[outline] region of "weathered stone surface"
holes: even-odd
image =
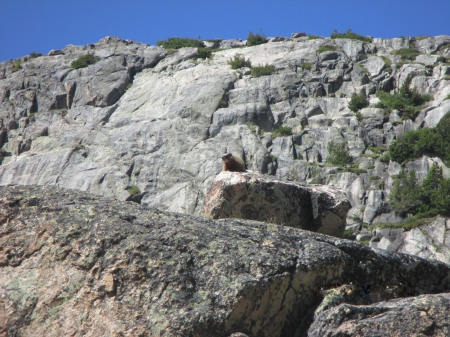
[[[308,332],[308,336],[313,337],[361,336],[446,336],[450,334],[450,328],[448,323],[450,319],[450,293],[433,295],[425,295],[409,298],[392,300],[371,305],[354,305],[345,303],[331,309],[321,312],[316,318]]]
[[[216,219],[225,218],[239,218],[264,221],[309,230],[340,237],[343,233],[345,226],[345,219],[350,205],[341,191],[329,187],[307,186],[279,181],[269,177],[251,173],[222,172],[215,179],[205,199],[204,216]]]
[[[238,331],[249,336],[273,337],[306,335],[310,320],[306,319],[322,301],[321,288],[325,291],[341,284],[358,289],[351,297],[352,302],[369,304],[383,300],[419,294],[443,292],[450,290],[450,266],[408,255],[388,253],[348,241],[289,227],[242,220],[214,220],[144,208],[134,203],[116,201],[78,191],[46,187],[16,187],[0,187],[0,319],[4,322],[3,331],[24,336],[48,336],[77,335],[94,336],[120,334],[126,335],[175,336],[183,335],[208,336],[228,336]],[[332,302],[328,300],[320,307],[326,311]]]

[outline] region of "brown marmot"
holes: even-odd
[[[227,153],[222,156],[223,164],[223,171],[240,172],[245,172],[246,170],[244,161],[240,158],[231,154],[232,153]]]

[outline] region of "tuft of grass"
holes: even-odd
[[[388,57],[382,56],[381,57],[383,60],[386,66],[386,69],[385,70],[390,73],[392,73],[392,64],[391,60]]]
[[[95,56],[92,54],[89,54],[85,55],[79,56],[77,60],[75,60],[71,63],[71,67],[75,69],[77,69],[87,67],[90,65],[94,64],[100,60],[100,57],[96,56]]]
[[[33,52],[30,53],[30,58],[37,58],[41,56],[43,56],[43,55],[42,53],[33,51]]]
[[[234,57],[227,62],[231,67],[233,69],[237,69],[245,67],[247,67],[251,68],[251,64],[250,60],[246,60],[244,56],[240,54],[235,54]]]
[[[311,69],[313,65],[312,63],[304,62],[300,65],[303,69],[308,70],[310,70]]]
[[[132,85],[131,81],[130,84],[129,82],[125,88],[125,91],[129,90],[132,86]]]
[[[336,31],[338,30],[334,30],[330,37],[331,39],[344,38],[348,39],[357,40],[368,43],[370,43],[372,42],[372,38],[368,37],[352,32],[351,28],[350,30],[349,28],[346,33],[338,32]]]
[[[22,69],[22,62],[20,61],[15,61],[13,64],[12,72],[16,72]]]
[[[374,224],[368,227],[368,231],[372,231],[378,228],[382,229],[383,228],[401,228],[405,230],[410,230],[432,222],[437,218],[435,217],[428,217],[422,218],[414,217],[410,217],[405,219],[405,221],[398,223],[394,223],[382,222]]]
[[[450,94],[448,94],[444,100],[449,100],[450,98]]]
[[[350,101],[348,105],[348,108],[352,111],[356,113],[357,112],[361,109],[366,107],[369,106],[369,100],[368,102],[366,95],[363,93],[359,94],[353,93],[355,94],[352,94]]]
[[[450,80],[450,75],[445,75],[443,78],[443,80]],[[447,96],[447,100],[448,98],[450,96]]]
[[[185,47],[204,48],[205,46],[203,42],[198,39],[184,38],[171,37],[166,40],[158,40],[157,42],[157,46],[160,46],[166,49],[179,49]]]
[[[266,43],[268,42],[267,38],[260,34],[255,34],[251,32],[250,32],[247,38],[247,46],[254,46]]]
[[[400,48],[402,49],[395,50],[390,53],[393,55],[399,55],[401,58],[401,60],[408,61],[406,60],[413,61],[414,61],[416,57],[417,56],[421,54],[420,52],[414,49],[410,48]]]
[[[130,195],[133,196],[141,193],[141,192],[138,186],[133,186],[131,187],[127,190]]]
[[[275,70],[275,67],[271,65],[267,65],[263,66],[259,66],[251,68],[251,73],[253,77],[258,77],[271,75]]]
[[[285,127],[281,126],[276,130],[272,132],[272,138],[274,139],[278,137],[281,137],[290,136],[294,133],[292,133],[292,128],[288,127]]]
[[[316,35],[309,35],[308,38],[308,40],[311,40],[322,39],[324,38]]]
[[[337,49],[337,47],[336,46],[328,45],[324,45],[319,48],[318,48],[317,52],[320,53],[327,51],[336,51]]]
[[[198,47],[197,50],[197,54],[198,58],[206,59],[207,58],[211,58],[212,54],[212,51],[209,49],[204,48],[200,47]]]
[[[227,108],[228,106],[228,102],[224,99],[220,99],[218,103],[217,109],[223,108]]]

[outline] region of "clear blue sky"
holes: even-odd
[[[289,36],[294,32],[304,32],[328,37],[333,30],[344,31],[350,28],[356,33],[378,37],[387,37],[429,35],[450,35],[450,0],[304,0],[229,0],[225,1],[205,0],[7,0],[0,0],[0,61],[25,55],[35,50],[45,54],[50,50],[62,48],[69,44],[82,45],[95,42],[105,36],[116,36],[154,45],[158,39],[165,39],[169,37],[187,37],[207,39],[220,38],[224,39],[237,38],[245,39],[250,31],[257,33],[261,31],[267,36]]]

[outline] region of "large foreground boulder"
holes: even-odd
[[[269,222],[341,237],[345,228],[347,213],[351,206],[344,193],[338,189],[328,186],[317,186],[281,181],[272,176],[249,172],[244,173],[227,171],[219,174],[214,181],[205,199],[204,210],[204,216],[216,219],[223,218],[239,218]]]
[[[144,208],[136,203],[115,201],[81,192],[50,187],[1,187],[0,193],[0,335],[37,336],[225,336],[238,332],[252,337],[301,336],[306,333],[315,309],[323,300],[322,291],[346,284],[359,289],[359,297],[352,299],[357,303],[371,303],[391,298],[448,291],[450,287],[450,266],[412,256],[375,250],[356,243],[289,227],[244,220],[214,220]]]

